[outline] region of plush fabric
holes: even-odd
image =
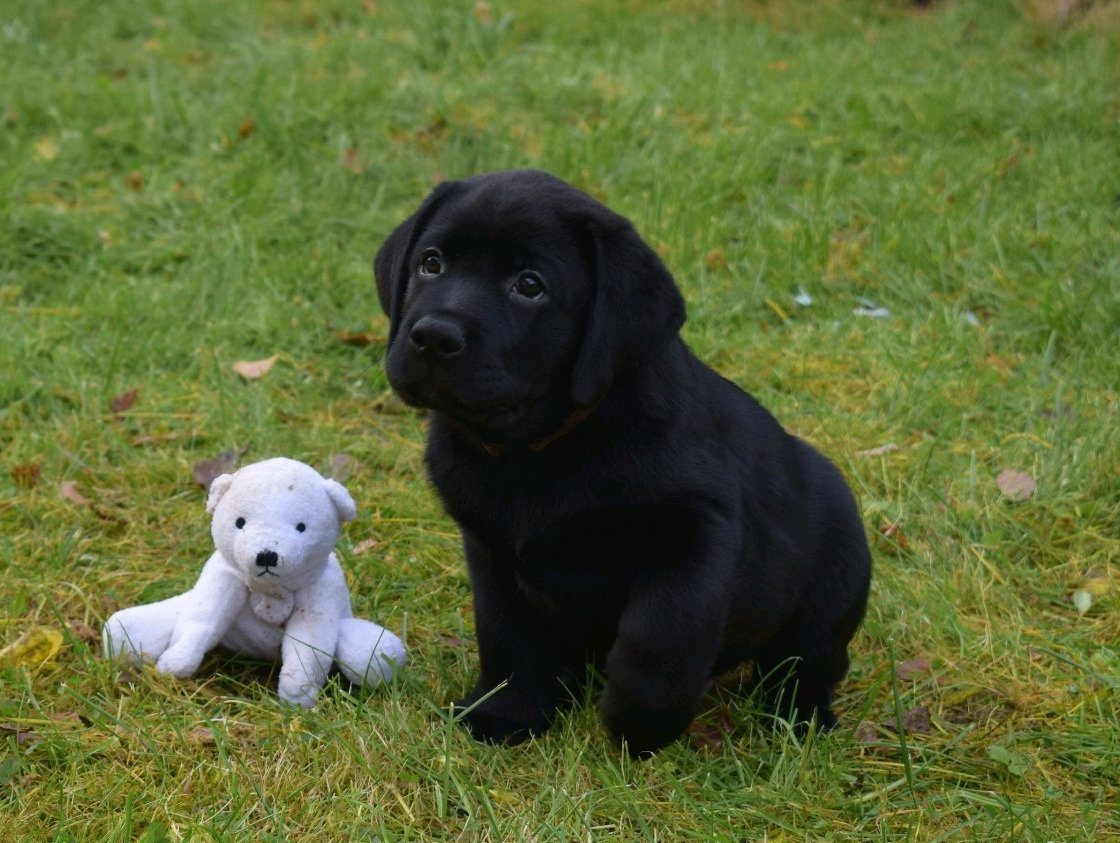
[[[344,574],[334,551],[343,523],[356,517],[354,500],[342,485],[298,461],[279,457],[245,466],[233,474],[222,474],[211,483],[207,508],[213,517],[211,530],[216,548],[191,591],[162,601],[117,611],[106,623],[102,634],[107,655],[154,660],[159,671],[181,678],[193,675],[207,652],[218,645],[254,658],[282,661],[278,692],[282,699],[306,707],[313,705],[333,663],[353,683],[370,686],[389,680],[406,659],[405,647],[397,636],[374,623],[353,617]]]

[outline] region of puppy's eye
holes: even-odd
[[[244,517],[240,517],[235,520],[235,525],[239,530],[245,527],[246,521]]]
[[[299,522],[296,526],[296,530],[301,533],[306,530],[306,526],[303,522]]]
[[[421,258],[420,267],[420,274],[428,276],[436,276],[442,273],[443,267],[442,261],[439,254],[436,250],[430,249],[424,252]]]
[[[519,295],[529,299],[538,299],[545,291],[544,285],[540,277],[536,273],[526,272],[519,276],[514,285],[514,291]]]

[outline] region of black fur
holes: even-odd
[[[386,241],[374,262],[379,297],[392,322],[386,374],[404,401],[432,409],[426,457],[431,480],[462,532],[473,595],[482,674],[475,689],[458,706],[468,708],[505,680],[508,684],[464,716],[475,737],[512,743],[544,731],[557,712],[578,696],[590,661],[606,675],[599,710],[610,733],[636,754],[650,753],[675,739],[691,721],[713,676],[751,659],[772,703],[780,712],[833,727],[832,688],[848,671],[847,645],[863,616],[870,580],[870,556],[857,505],[838,470],[810,446],[789,434],[753,398],[697,360],[679,337],[685,306],[669,272],[626,220],[559,179],[537,171],[510,171],[442,184]],[[520,272],[536,271],[548,290],[541,299],[527,299],[515,289]],[[420,274],[429,249],[438,249],[439,274]]]

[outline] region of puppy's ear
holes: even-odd
[[[403,309],[410,272],[407,259],[415,244],[417,237],[440,204],[459,183],[455,182],[443,182],[436,187],[421,204],[418,210],[397,226],[384,242],[375,256],[374,271],[379,300],[383,311],[390,319],[389,345],[396,335]]]
[[[601,398],[609,389],[619,371],[653,353],[676,335],[685,320],[685,305],[672,277],[657,254],[641,238],[627,219],[608,211],[602,218],[593,220],[590,225],[596,287],[583,340],[572,374],[572,400],[577,407],[588,407]]]
[[[221,499],[229,489],[233,481],[233,476],[230,474],[221,474],[212,481],[210,487],[206,506],[208,514],[213,514],[217,507]]]
[[[355,519],[357,511],[355,502],[346,488],[335,480],[327,478],[324,482],[324,488],[334,507],[341,524]]]

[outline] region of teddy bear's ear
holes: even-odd
[[[324,482],[325,489],[335,508],[340,522],[347,522],[353,520],[356,516],[357,511],[355,502],[345,487],[335,480],[327,478]]]
[[[233,481],[233,476],[229,474],[221,474],[212,481],[209,490],[209,494],[206,507],[209,514],[213,514],[223,496],[229,489]]]

